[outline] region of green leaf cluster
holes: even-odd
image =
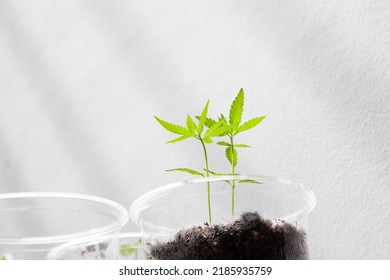
[[[183,167],[166,170],[168,171],[178,171],[185,172],[189,173],[193,175],[204,176],[209,177],[209,165],[206,144],[210,144],[213,143],[213,138],[218,136],[226,132],[228,128],[222,125],[222,121],[215,122],[211,124],[208,120],[207,114],[208,114],[209,101],[208,100],[199,117],[193,118],[189,115],[187,115],[186,122],[186,126],[175,124],[170,123],[156,116],[155,115],[155,119],[167,130],[171,132],[180,136],[169,141],[166,143],[176,143],[188,139],[193,138],[200,141],[203,151],[205,162],[205,173],[188,168]],[[208,183],[208,207],[209,223],[211,224],[212,221],[211,212],[210,183]]]
[[[175,134],[180,135],[180,137],[171,140],[166,143],[174,143],[185,140],[192,137],[197,139],[201,139],[210,138],[210,132],[208,131],[204,134],[202,134],[204,130],[204,124],[207,117],[208,110],[209,104],[208,100],[202,112],[197,125],[191,115],[187,115],[186,122],[186,127],[181,125],[175,124],[170,123],[155,116],[155,119],[167,130]],[[206,142],[208,142],[212,139],[207,139]]]
[[[231,167],[229,174],[236,174],[235,169],[238,162],[238,148],[250,148],[249,144],[235,143],[235,137],[239,134],[255,127],[263,121],[266,116],[261,116],[255,117],[242,123],[242,118],[244,110],[244,90],[241,88],[230,106],[228,119],[222,114],[216,119],[208,117],[209,100],[205,105],[200,115],[193,117],[187,115],[186,126],[170,123],[156,116],[155,118],[166,130],[179,136],[167,142],[169,144],[178,142],[192,138],[200,141],[203,149],[205,164],[205,168],[201,171],[197,171],[190,168],[182,167],[165,170],[169,172],[174,171],[184,172],[198,176],[207,177],[211,174],[215,176],[228,175],[225,173],[219,173],[210,171],[206,144],[210,144],[214,142],[214,137],[227,137],[226,141],[217,141],[216,144],[225,147],[225,155]],[[250,180],[241,180],[243,181],[231,182],[232,188],[232,215],[234,215],[234,190],[237,184],[241,182],[260,183]],[[211,225],[210,185],[208,182],[208,200],[209,222]]]
[[[226,133],[231,127],[225,125],[224,120],[215,121],[207,117],[208,112],[209,102],[208,100],[200,115],[193,118],[189,115],[187,115],[186,120],[186,126],[175,124],[170,123],[156,116],[155,115],[155,119],[167,130],[171,132],[180,136],[171,140],[166,143],[169,144],[175,143],[192,138],[200,141],[204,147],[205,144],[213,144],[213,137],[218,137]],[[176,171],[186,172],[193,175],[202,176],[209,176],[208,169],[209,168],[203,169],[207,172],[205,173],[188,168],[180,167],[181,168],[168,169],[167,172]],[[208,165],[208,161],[206,158],[206,165]]]
[[[242,88],[241,88],[230,107],[228,122],[223,114],[221,115],[220,120],[223,118],[224,122],[222,122],[223,126],[227,128],[226,132],[222,136],[227,136],[229,141],[221,141],[217,142],[218,145],[226,147],[225,155],[230,164],[232,168],[231,173],[235,175],[234,168],[236,167],[238,160],[238,155],[237,148],[250,148],[250,146],[246,144],[238,144],[234,143],[234,137],[240,133],[246,131],[255,127],[264,120],[265,116],[261,116],[253,118],[243,123],[242,122],[242,118],[244,110],[244,92]],[[212,122],[215,120],[211,120]]]

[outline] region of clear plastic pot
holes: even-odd
[[[120,230],[128,222],[128,214],[125,208],[115,202],[102,198],[87,195],[64,193],[33,192],[29,193],[12,193],[0,195],[0,259],[45,259],[49,251],[58,246],[73,241],[98,241],[105,240],[106,248],[106,258],[117,259],[117,236]]]
[[[59,246],[50,251],[47,257],[48,259],[57,260],[100,260],[107,259],[107,238],[102,238],[102,239],[74,241]],[[145,253],[141,241],[141,234],[137,232],[128,232],[126,233],[120,233],[118,237],[118,246],[115,248],[117,259],[124,260],[141,260],[145,259]]]
[[[270,259],[309,259],[307,244],[308,215],[317,202],[312,191],[300,184],[279,178],[259,176],[216,176],[208,178],[204,178],[180,182],[161,187],[138,198],[130,207],[130,218],[141,228],[143,243],[150,259],[239,259],[243,258]],[[212,223],[209,227],[208,189],[210,189],[210,201]],[[263,252],[259,254],[246,253],[253,250]],[[252,228],[244,223],[255,223],[256,227]],[[233,200],[232,193],[232,185],[235,185]],[[216,251],[211,256],[207,253]],[[234,199],[234,210],[231,204]],[[228,233],[232,237],[225,238]],[[251,245],[255,248],[245,248]],[[173,252],[188,252],[178,254]],[[230,253],[235,250],[236,255]],[[243,227],[249,230],[245,232]],[[235,219],[236,223],[232,224]]]

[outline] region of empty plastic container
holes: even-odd
[[[104,239],[104,247],[105,257],[109,259],[117,259],[118,235],[121,229],[128,222],[128,213],[124,207],[117,203],[107,199],[82,194],[39,192],[29,193],[9,193],[0,195],[0,259],[45,259],[49,251],[62,244],[73,242],[100,242]]]
[[[107,248],[106,237],[101,240],[74,241],[59,246],[50,251],[47,257],[48,259],[61,260],[69,260],[73,259],[84,260],[102,260],[107,259],[107,254],[106,250]],[[124,260],[140,260],[145,259],[145,254],[141,240],[141,234],[137,232],[126,232],[124,233],[120,233],[118,237],[118,245],[116,249],[117,259]]]

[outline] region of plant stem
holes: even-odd
[[[234,150],[233,136],[230,136],[231,152],[231,160],[232,158],[231,166],[231,173],[234,174],[235,174],[234,160],[233,161],[234,154]],[[232,218],[234,217],[235,207],[235,182],[233,179],[232,186],[232,200],[231,205],[232,203]]]
[[[210,226],[212,224],[211,207],[211,201],[210,186],[210,182],[207,182],[208,200],[208,214],[209,222]],[[203,140],[199,134],[199,139],[201,142],[203,148],[205,161],[206,167],[206,177],[209,177],[209,172],[208,159],[206,147],[203,141]]]

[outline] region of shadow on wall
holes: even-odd
[[[10,153],[11,151],[8,146],[10,146],[5,142],[5,138],[0,128],[0,194],[8,192],[15,192],[22,191],[22,186],[26,185],[23,180],[23,176],[21,176],[21,171],[18,167],[13,165],[8,159],[16,157]]]
[[[107,164],[108,155],[104,155],[102,151],[96,146],[94,141],[84,141],[91,132],[88,126],[83,124],[82,114],[76,110],[71,101],[67,96],[66,87],[56,73],[56,68],[50,64],[43,51],[34,44],[34,40],[28,32],[28,26],[22,24],[28,24],[18,14],[12,6],[12,2],[0,2],[0,16],[5,21],[12,22],[12,28],[3,27],[3,31],[6,35],[5,40],[13,51],[15,56],[28,74],[29,81],[34,89],[41,94],[31,97],[42,100],[41,108],[47,116],[47,120],[51,121],[53,135],[59,144],[60,142],[65,152],[73,155],[73,160],[78,162],[83,161],[88,168],[78,174],[81,181],[88,187],[88,177],[94,177],[99,176],[101,181],[119,185],[115,176],[108,177],[109,171],[113,171],[111,165]],[[19,170],[12,173],[12,178],[8,178],[6,184],[2,191],[11,192],[26,187],[21,179],[23,176],[23,170]],[[15,158],[14,154],[18,151],[12,151],[3,146],[2,149],[6,149],[8,153],[5,158]],[[99,164],[92,165],[88,163],[97,162]],[[4,141],[0,144],[4,145]]]

